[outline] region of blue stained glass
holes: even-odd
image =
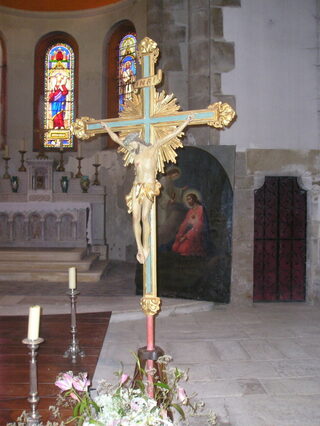
[[[134,83],[136,80],[136,46],[137,42],[134,34],[128,34],[122,38],[119,44],[119,63],[118,61],[119,69],[119,112],[123,111],[125,106],[126,101],[130,100],[132,97]]]
[[[45,100],[44,123],[45,134],[44,135],[44,148],[73,148],[73,137],[70,130],[70,127],[75,118],[74,113],[74,54],[72,49],[68,44],[58,43],[50,47],[47,51],[45,59]]]

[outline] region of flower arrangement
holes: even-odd
[[[60,423],[48,422],[47,426],[60,426],[70,424],[81,426],[160,426],[188,424],[187,417],[202,414],[204,403],[195,400],[195,395],[188,396],[180,382],[188,379],[188,373],[175,367],[169,369],[168,365],[172,360],[170,356],[164,355],[158,359],[157,363],[159,368],[160,374],[155,370],[146,372],[141,366],[139,360],[135,355],[138,371],[134,380],[122,371],[115,373],[119,379],[116,384],[111,384],[104,380],[100,381],[94,396],[86,373],[74,375],[72,371],[61,373],[57,378],[55,384],[60,390],[57,400],[56,406],[49,408],[56,419],[60,419]],[[61,421],[60,407],[72,407],[73,415],[67,420]],[[148,396],[148,384],[144,379],[148,375],[153,374],[154,398]],[[210,413],[207,417],[207,424],[216,425],[216,419],[214,414]]]

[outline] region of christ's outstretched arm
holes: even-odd
[[[101,121],[101,125],[104,126],[107,132],[113,141],[122,146],[124,146],[123,142],[122,141],[118,135],[110,129],[110,128],[106,123],[102,122]]]
[[[164,145],[167,142],[173,138],[177,136],[183,131],[185,127],[187,127],[192,120],[194,116],[195,115],[189,115],[187,119],[188,120],[186,120],[170,134],[161,139],[157,142],[154,143],[158,146]]]

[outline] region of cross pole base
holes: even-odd
[[[151,361],[155,370],[156,370],[155,375],[162,381],[166,382],[166,378],[164,372],[163,374],[163,369],[162,364],[158,364],[157,361],[160,357],[164,355],[164,351],[159,346],[155,346],[153,350],[148,350],[146,345],[143,347],[138,349],[138,357],[141,369],[145,371],[148,367],[148,361]],[[135,382],[143,379],[143,375],[140,370],[138,364],[136,364],[134,373],[133,382],[135,388]]]

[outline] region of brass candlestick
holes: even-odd
[[[43,147],[42,147],[39,152],[36,158],[37,159],[44,160],[48,159],[48,157],[44,151]]]
[[[70,289],[66,294],[69,295],[70,299],[71,311],[71,342],[69,347],[65,352],[63,356],[66,358],[71,357],[72,362],[75,363],[78,355],[81,357],[85,357],[85,352],[80,349],[77,337],[76,316],[76,302],[77,296],[80,292],[74,289]]]
[[[5,172],[3,176],[4,179],[10,179],[10,174],[8,172],[8,162],[10,159],[10,157],[5,157],[4,155],[3,159],[5,160]]]
[[[81,161],[82,161],[84,157],[76,157],[76,158],[78,161],[78,171],[76,175],[74,176],[77,178],[81,178],[83,176],[81,172]]]
[[[22,172],[26,172],[26,167],[24,165],[24,154],[28,151],[23,150],[19,150],[19,152],[21,155],[21,165],[18,170],[18,171]]]
[[[60,149],[60,160],[58,168],[55,170],[60,171],[65,171],[64,165],[63,154],[63,149]]]
[[[94,185],[100,185],[100,182],[98,178],[98,169],[101,164],[93,164],[93,165],[95,168],[95,178],[93,184]]]
[[[27,426],[37,426],[41,424],[40,420],[41,416],[38,411],[37,407],[39,400],[37,384],[37,362],[36,358],[39,345],[45,340],[43,338],[39,338],[34,340],[26,338],[22,340],[23,344],[26,344],[30,350],[29,354],[30,356],[29,366],[30,384],[30,391],[28,399],[30,403],[31,407],[31,411],[27,415]]]

